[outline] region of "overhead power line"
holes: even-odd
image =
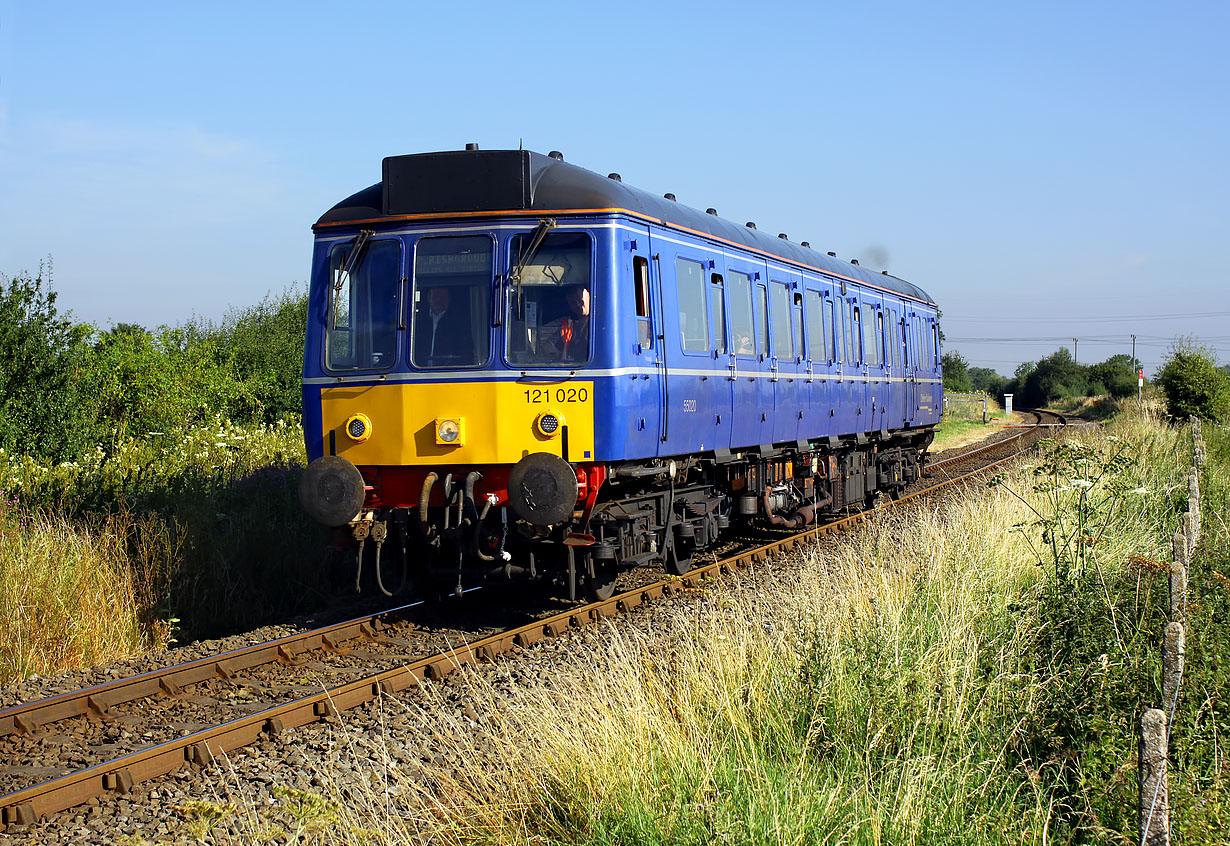
[[[1114,316],[1063,317],[1019,317],[1014,315],[1002,314],[991,316],[969,316],[945,314],[942,320],[944,324],[960,321],[984,321],[1001,320],[1016,323],[1041,323],[1045,324],[1066,323],[1102,323],[1175,320],[1180,319],[1220,318],[1230,317],[1230,311],[1216,312],[1184,313],[1158,315]]]

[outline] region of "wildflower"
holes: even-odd
[[[1089,488],[1093,486],[1093,482],[1085,479],[1074,479],[1069,482],[1072,487],[1083,488]]]

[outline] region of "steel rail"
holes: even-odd
[[[6,708],[0,711],[0,737],[12,734],[31,734],[41,726],[76,717],[104,717],[113,706],[160,694],[175,696],[186,686],[214,679],[227,680],[238,672],[273,663],[294,665],[299,654],[318,650],[337,651],[343,643],[352,640],[378,641],[384,617],[422,603],[415,602],[369,615],[290,635],[219,654],[161,668],[82,689]]]
[[[500,655],[635,608],[644,603],[688,589],[698,589],[704,581],[731,574],[764,561],[778,552],[791,551],[826,534],[845,532],[881,509],[899,506],[1014,460],[1024,449],[1002,459],[895,500],[768,543],[723,560],[698,566],[681,577],[671,578],[463,644],[449,650],[275,706],[0,796],[0,832],[13,824],[32,825],[44,816],[71,808],[108,793],[128,794],[136,783],[168,774],[187,764],[205,767],[217,756],[255,743],[262,735],[275,736],[284,730],[335,717],[342,712],[431,680],[441,679],[459,669],[479,661],[490,662]],[[326,631],[355,629],[354,637],[378,638],[372,616],[165,669],[185,673],[207,673],[202,678],[226,677],[228,661],[255,655],[272,656],[248,666],[284,659],[279,652],[289,642],[317,639],[327,649]],[[108,692],[146,690],[167,692],[159,684],[161,670],[93,688],[95,703],[106,704]],[[17,726],[15,711],[73,698],[87,702],[85,714],[93,710],[84,691],[0,711]]]

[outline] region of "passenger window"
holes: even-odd
[[[757,338],[757,351],[762,358],[769,354],[769,329],[767,316],[768,306],[768,293],[765,285],[758,285],[754,301],[755,316],[758,329]]]
[[[847,301],[843,301],[842,306],[844,335],[845,361],[850,364],[857,364],[858,360],[855,356],[855,348],[852,342],[852,325],[850,315],[851,304]]]
[[[708,332],[708,311],[705,296],[704,272],[701,263],[681,258],[676,258],[676,273],[682,348],[686,351],[708,351],[710,347]]]
[[[725,325],[725,300],[722,275],[714,273],[711,277],[711,288],[713,311],[714,337],[714,349],[719,354],[727,354],[727,347]]]
[[[892,367],[893,363],[893,353],[895,345],[895,335],[896,325],[893,310],[889,309],[887,312],[888,318],[886,327],[887,331],[885,338],[885,359],[884,363],[886,367]]]
[[[880,348],[883,323],[882,316],[878,310],[873,309],[874,319],[869,321],[865,345],[866,353],[866,361],[869,366],[878,367],[880,363]]]
[[[845,362],[844,347],[844,327],[842,303],[828,300],[826,304],[828,311],[829,324],[833,333],[832,339],[833,361],[838,362]]]
[[[642,349],[650,349],[653,345],[650,310],[650,290],[649,267],[648,259],[637,255],[633,260],[635,292],[635,299],[638,342]]]
[[[814,361],[827,361],[828,357],[826,340],[823,327],[824,301],[818,291],[808,290],[806,294],[807,305],[806,312],[808,351],[808,357]]]
[[[792,335],[790,319],[791,315],[789,290],[785,284],[780,282],[772,282],[772,289],[773,329],[772,334],[774,355],[780,358],[793,357],[791,342]]]
[[[750,275],[738,272],[729,273],[730,288],[729,302],[732,346],[735,354],[752,356],[755,352],[753,322],[752,317],[752,289]]]
[[[852,312],[853,319],[851,331],[854,345],[852,349],[852,360],[856,363],[865,362],[863,344],[863,340],[861,310],[859,306],[854,306]]]
[[[331,288],[325,350],[325,366],[332,370],[361,369],[386,369],[395,365],[397,349],[397,333],[400,325],[401,243],[396,240],[369,241],[353,261],[349,261],[353,243],[334,247],[331,256]]]

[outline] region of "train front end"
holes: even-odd
[[[566,568],[568,540],[562,527],[592,503],[604,475],[595,446],[596,384],[585,375],[595,356],[588,318],[595,277],[602,265],[600,235],[585,223],[518,212],[517,186],[489,182],[509,169],[515,177],[527,157],[489,153],[448,177],[455,154],[401,157],[414,169],[415,196],[401,196],[395,188],[406,162],[386,159],[385,182],[342,202],[317,222],[304,374],[304,425],[310,463],[301,486],[301,499],[308,514],[354,539],[357,587],[370,578],[387,594],[406,582],[452,592],[489,578],[539,576]],[[487,160],[495,167],[477,176],[473,164]],[[429,209],[448,194],[447,214]],[[454,211],[467,204],[485,206],[481,213]]]

